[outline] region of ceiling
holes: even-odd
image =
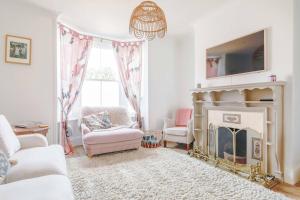
[[[130,37],[128,33],[128,25],[132,11],[142,0],[19,0],[21,1],[36,5],[52,12],[60,14],[60,19],[66,23],[79,27],[85,32],[90,32],[104,36],[126,38]],[[219,8],[234,0],[155,0],[156,3],[164,10],[168,24],[168,35],[181,35],[191,30],[193,22],[194,22],[202,16]]]

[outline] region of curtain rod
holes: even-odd
[[[143,42],[144,44],[145,40],[127,40],[115,39],[105,38],[96,34],[93,34],[81,31],[74,27],[58,21],[57,24],[58,25],[62,25],[70,29],[72,29],[76,31],[81,34],[88,36],[91,36],[101,40],[101,41],[118,42]]]

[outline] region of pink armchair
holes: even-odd
[[[191,119],[192,113],[192,109],[182,108],[184,109],[178,109],[176,113],[176,119],[165,119],[164,123],[163,134],[164,147],[168,146],[167,145],[168,140],[169,141],[186,144],[186,149],[188,152],[190,144],[194,141],[192,126],[193,123]]]
[[[141,130],[137,129],[137,124],[131,121],[126,109],[122,107],[86,107],[82,109],[82,117],[93,114],[106,111],[109,113],[111,122],[112,122],[113,126],[112,128],[92,131],[83,123],[81,123],[82,138],[83,142],[83,146],[88,156],[112,152],[125,150],[132,149],[137,149],[141,146],[141,142],[143,134]]]

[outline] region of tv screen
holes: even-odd
[[[211,78],[215,77],[245,73],[265,70],[265,31],[263,30],[235,40],[210,48],[206,50],[206,74],[207,78]]]

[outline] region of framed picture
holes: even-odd
[[[261,160],[262,160],[262,140],[259,138],[252,138],[252,159]]]
[[[8,35],[6,35],[5,57],[5,62],[8,63],[26,64],[30,65],[31,63],[31,40],[32,39],[23,37]]]
[[[230,114],[224,113],[223,116],[223,122],[230,123],[241,124],[241,115],[239,114]]]

